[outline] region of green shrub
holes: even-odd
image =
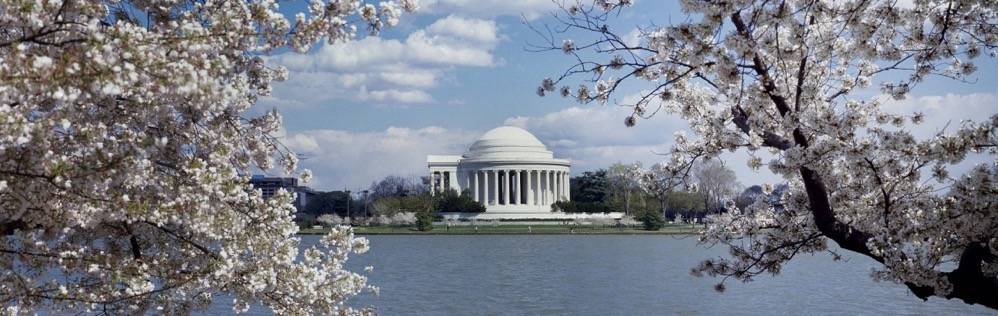
[[[661,229],[664,225],[665,221],[661,214],[655,211],[646,211],[640,214],[637,219],[642,222],[643,226],[645,230],[653,231]]]
[[[416,226],[417,230],[422,231],[429,231],[433,229],[434,214],[430,211],[422,211],[416,213]]]
[[[551,210],[554,212],[558,212],[573,213],[577,212],[577,208],[575,203],[571,201],[559,201],[551,204]]]
[[[474,201],[469,190],[465,190],[459,195],[455,190],[448,190],[434,196],[434,208],[441,212],[469,212],[478,213],[485,212],[486,208],[481,204]]]

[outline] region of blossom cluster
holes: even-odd
[[[245,118],[248,107],[271,91],[272,82],[286,78],[287,71],[266,64],[262,55],[284,47],[304,52],[321,39],[343,42],[356,36],[355,25],[364,24],[371,33],[397,23],[400,13],[416,9],[413,0],[383,2],[377,7],[358,1],[311,1],[307,10],[290,21],[278,11],[278,1],[184,1],[170,0],[114,1],[4,0],[0,2],[0,103],[0,232],[0,305],[13,315],[47,308],[58,313],[101,312],[116,314],[184,314],[207,307],[219,293],[233,297],[236,312],[261,302],[278,314],[301,315],[363,312],[344,307],[344,300],[366,287],[366,278],[342,268],[348,253],[366,250],[366,242],[344,229],[337,230],[299,261],[292,193],[281,192],[266,200],[247,183],[250,172],[282,166],[288,173],[297,174],[297,156],[283,147],[274,136],[282,122],[277,112]],[[310,172],[299,173],[306,181]]]

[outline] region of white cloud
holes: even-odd
[[[435,71],[429,70],[418,70],[414,69],[406,72],[388,72],[379,74],[381,80],[394,84],[402,86],[408,86],[424,88],[431,87],[434,85],[437,79],[438,75]]]
[[[491,35],[488,27],[480,27],[476,30],[462,31],[445,31],[446,25],[437,23],[455,24],[462,23],[448,17],[428,27],[437,31],[417,30],[410,34],[404,41],[374,37],[368,37],[358,40],[324,45],[314,53],[308,54],[286,53],[271,58],[272,62],[282,65],[293,71],[331,71],[376,70],[385,67],[392,67],[400,64],[430,66],[474,66],[485,67],[494,65],[491,49],[495,43],[495,26],[493,21],[459,19],[470,24],[491,24]],[[478,42],[490,36],[494,39],[490,42]],[[462,36],[475,36],[474,42]]]
[[[641,42],[641,36],[642,34],[640,29],[635,28],[623,36],[623,42],[630,47],[634,47],[638,46]]]
[[[925,116],[925,122],[913,128],[912,133],[919,139],[930,137],[939,131],[951,132],[956,130],[961,122],[965,120],[970,120],[979,122],[987,119],[998,112],[998,94],[982,92],[983,93],[959,94],[949,94],[938,96],[914,96],[898,101],[886,96],[881,96],[877,98],[883,101],[883,109],[889,113],[910,115],[915,112],[922,112]]]
[[[544,15],[544,14],[558,10],[558,6],[552,0],[427,0],[421,2],[425,12],[436,13],[446,12],[478,17],[491,18],[502,16],[512,16],[516,17],[523,16],[528,19],[532,20]]]
[[[379,102],[390,101],[395,101],[403,103],[425,103],[430,102],[433,100],[431,96],[424,91],[416,90],[401,90],[393,89],[368,91],[366,87],[362,87],[358,99],[366,101],[375,101]]]
[[[494,21],[451,15],[440,19],[423,29],[414,31],[403,39],[388,39],[377,37],[367,37],[359,40],[325,45],[308,54],[286,53],[270,57],[267,62],[288,68],[291,72],[289,81],[276,84],[272,98],[260,103],[265,106],[281,106],[287,104],[319,104],[335,100],[342,100],[408,103],[426,103],[434,100],[426,90],[436,86],[440,78],[456,67],[493,67],[498,63],[493,51],[498,42],[499,35]]]
[[[498,39],[495,21],[477,19],[463,18],[459,16],[450,15],[442,19],[438,20],[426,28],[427,32],[434,34],[450,35],[456,37],[475,41],[479,43],[489,45],[494,44]]]
[[[615,146],[660,144],[666,141],[671,141],[673,133],[686,127],[686,123],[680,119],[664,115],[658,115],[646,120],[639,120],[637,125],[629,128],[624,126],[624,120],[631,112],[630,108],[614,106],[593,106],[573,107],[535,117],[515,117],[507,119],[503,124],[521,127],[529,130],[540,138],[559,144],[566,140],[568,144],[586,144],[592,146]]]
[[[307,158],[302,161],[302,166],[311,169],[316,177],[310,185],[315,188],[325,190],[348,188],[352,190],[366,188],[370,183],[388,175],[421,176],[426,173],[426,156],[430,154],[442,154],[446,153],[459,154],[478,136],[478,132],[451,130],[433,126],[418,129],[391,127],[382,131],[370,132],[351,132],[339,130],[315,130],[290,133],[284,139],[285,144],[298,153],[304,154]]]

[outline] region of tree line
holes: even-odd
[[[369,188],[358,193],[349,191],[336,191],[320,192],[313,196],[296,218],[300,226],[308,227],[316,224],[337,225],[414,225],[421,230],[432,230],[432,221],[440,219],[438,212],[485,212],[485,207],[473,200],[470,191],[466,190],[459,192],[452,190],[447,190],[434,195],[429,193],[429,179],[425,177],[404,177],[396,175],[390,175],[371,184]]]
[[[552,205],[555,211],[591,213],[620,212],[637,218],[647,213],[655,213],[668,220],[680,222],[693,221],[702,222],[706,215],[726,212],[731,206],[726,202],[732,202],[739,206],[744,206],[752,203],[761,195],[762,187],[757,185],[744,189],[731,169],[718,160],[712,160],[697,164],[693,169],[691,183],[684,187],[666,192],[649,191],[641,184],[642,178],[635,170],[641,168],[640,162],[629,165],[615,163],[607,168],[584,172],[580,175],[570,179],[570,187],[571,201],[559,202]]]

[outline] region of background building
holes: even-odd
[[[274,195],[278,189],[282,188],[290,192],[296,193],[296,197],[294,205],[298,211],[303,211],[308,203],[310,197],[314,196],[317,192],[306,186],[299,186],[297,177],[269,177],[261,175],[253,175],[250,181],[254,188],[262,191],[262,195],[264,199],[268,199]]]

